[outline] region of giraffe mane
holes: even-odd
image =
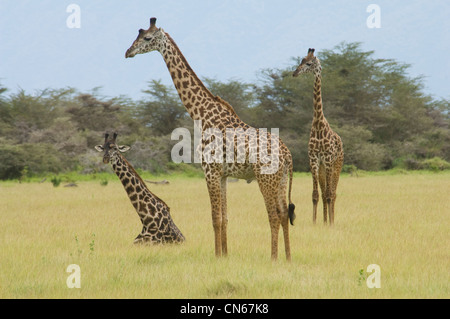
[[[211,98],[222,105],[223,106],[234,115],[238,116],[235,111],[234,109],[229,103],[218,96],[215,96],[204,84],[198,77],[194,71],[190,66],[188,62],[177,45],[176,43],[170,35],[166,32],[164,32],[167,37],[179,55],[182,61],[186,66],[186,67],[192,74],[194,78],[197,83],[209,96]]]
[[[216,101],[224,106],[234,115],[238,117],[238,116],[235,111],[233,107],[226,101],[219,96],[216,96],[214,97]]]

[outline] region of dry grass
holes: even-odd
[[[141,229],[139,220],[118,180],[102,187],[98,182],[81,182],[77,188],[54,187],[49,183],[0,183],[0,298],[445,298],[449,297],[449,250],[450,209],[449,204],[450,174],[444,173],[357,177],[342,176],[338,190],[335,227],[331,228],[320,224],[312,225],[311,180],[310,175],[297,175],[294,180],[293,195],[297,217],[295,226],[291,228],[292,263],[284,261],[284,246],[280,244],[279,261],[270,261],[270,239],[268,219],[257,183],[247,184],[243,181],[228,184],[229,234],[229,257],[218,259],[214,257],[213,235],[209,200],[204,179],[175,177],[169,185],[149,185],[152,191],[169,203],[174,220],[187,239],[186,244],[174,246],[135,246],[131,243]],[[381,289],[369,289],[363,279],[368,264],[378,264],[381,268]],[[81,269],[81,289],[69,289],[66,285],[68,264],[78,264]]]

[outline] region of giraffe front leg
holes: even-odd
[[[213,225],[215,240],[215,253],[216,257],[220,257],[222,254],[222,215],[221,208],[222,210],[221,197],[221,178],[214,178],[205,174],[207,177],[207,186],[210,198],[211,206],[212,221]]]
[[[140,233],[134,240],[133,243],[136,244],[142,244],[144,241],[142,236],[141,235]]]
[[[325,225],[327,222],[327,210],[328,212],[327,206],[328,208],[326,197],[326,186],[327,188],[326,179],[326,172],[325,168],[323,164],[321,164],[319,168],[319,183],[321,190],[322,195],[323,211],[323,220]]]
[[[319,175],[319,165],[318,161],[314,158],[310,158],[310,169],[312,174],[313,182],[312,203],[313,201],[313,222],[315,225],[316,221],[317,213],[317,209],[319,197],[318,185]]]
[[[134,240],[133,243],[136,244],[140,244],[145,243],[145,236],[144,236],[147,230],[147,229],[144,225],[141,231]]]
[[[221,242],[222,256],[227,256],[227,225],[228,221],[227,216],[227,198],[226,194],[227,190],[227,177],[222,177],[221,182],[221,217],[222,215],[221,222]]]

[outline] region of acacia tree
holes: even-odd
[[[161,83],[161,80],[153,80],[149,82],[149,88],[143,91],[143,92],[149,95],[149,99],[141,101],[137,106],[136,114],[135,115],[142,124],[151,130],[152,134],[158,136],[170,134],[174,129],[182,125],[187,117],[187,113],[174,89]]]

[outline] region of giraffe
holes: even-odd
[[[119,178],[133,206],[138,214],[143,226],[141,233],[134,240],[134,244],[147,243],[163,244],[166,243],[180,243],[185,240],[184,236],[172,220],[170,213],[170,209],[165,202],[152,193],[130,163],[120,154],[128,151],[130,147],[116,144],[117,133],[113,134],[112,139],[106,132],[104,144],[95,146],[95,149],[100,152],[104,152],[103,161],[106,164],[110,163],[114,171]]]
[[[312,195],[313,207],[313,223],[316,223],[317,207],[319,198],[318,181],[322,192],[324,223],[327,223],[327,210],[329,215],[330,226],[334,224],[334,209],[336,198],[336,191],[339,178],[343,163],[344,157],[343,145],[340,136],[332,130],[323,113],[321,89],[321,67],[320,60],[314,56],[315,49],[310,48],[306,57],[302,59],[301,63],[293,73],[294,78],[303,73],[313,73],[315,77],[314,90],[314,112],[308,148],[310,167],[313,179],[313,191]]]
[[[295,206],[291,200],[292,174],[293,170],[291,153],[278,137],[262,130],[252,128],[241,120],[235,112],[232,106],[218,96],[214,96],[205,86],[192,69],[175,42],[162,28],[156,28],[156,18],[151,18],[149,29],[140,29],[137,37],[125,54],[125,58],[131,58],[138,54],[157,51],[162,55],[180,98],[191,118],[195,121],[201,121],[202,132],[212,129],[219,130],[223,139],[229,131],[235,132],[234,138],[226,140],[222,143],[224,147],[223,155],[216,163],[202,159],[201,165],[203,169],[210,199],[215,248],[215,253],[217,257],[228,255],[227,238],[227,207],[226,184],[227,177],[231,177],[249,180],[256,179],[263,197],[268,214],[271,233],[271,259],[276,261],[278,254],[278,239],[280,224],[283,230],[286,259],[291,260],[289,237],[289,220],[292,225],[295,217],[294,210]],[[267,173],[267,162],[263,162],[263,155],[268,156],[262,152],[255,157],[250,158],[250,152],[261,149],[261,144],[270,140],[279,147],[270,148],[273,161],[271,173]],[[212,144],[218,140],[211,138],[201,140],[200,148],[204,151],[210,149]],[[225,148],[233,150],[233,162],[225,159]],[[253,141],[258,141],[259,147],[249,143],[242,144],[237,142],[242,140]],[[289,206],[286,200],[286,189],[289,177]],[[245,156],[239,157],[238,151],[245,149]]]

